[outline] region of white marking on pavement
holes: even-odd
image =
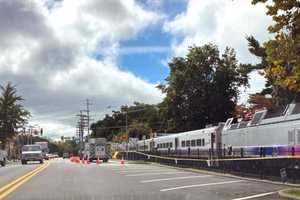
[[[170,188],[161,189],[160,191],[162,192],[176,190],[190,188],[200,187],[209,186],[217,185],[226,184],[230,184],[235,183],[244,182],[244,180],[236,180],[238,181],[233,181],[217,182],[213,183],[201,184],[191,185],[181,186]]]
[[[138,169],[139,170],[127,170],[117,171],[120,173],[128,173],[132,172],[139,173],[143,172],[141,173],[145,172],[143,173],[152,172],[170,172],[173,170],[165,169],[146,169],[142,170]],[[176,172],[179,170],[174,170],[172,171]]]
[[[114,168],[116,169],[111,169],[117,172],[132,172],[139,171],[154,170],[166,170],[168,169],[160,168],[153,168],[155,169],[151,168]]]
[[[139,181],[142,183],[146,183],[157,182],[164,181],[173,180],[188,179],[198,178],[211,177],[211,175],[203,175],[199,176],[189,176],[179,177],[169,178],[155,179],[147,180]]]
[[[140,176],[155,175],[161,175],[174,174],[189,173],[191,172],[162,172],[164,173],[160,172],[156,172],[154,173],[144,173],[136,174],[132,174],[124,175],[129,177]]]
[[[267,196],[273,194],[277,193],[275,192],[267,192],[269,193],[264,193],[250,196],[239,198],[231,199],[234,200],[244,200],[251,199],[259,197]]]

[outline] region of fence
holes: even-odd
[[[300,183],[300,156],[287,156],[269,157],[247,158],[216,159],[193,158],[177,157],[171,156],[155,155],[141,152],[131,151],[128,152],[120,152],[119,156],[125,159],[130,160],[142,160],[150,162],[154,162],[167,165],[189,168],[203,169],[213,171],[224,173],[228,173],[241,176],[252,177],[264,179],[268,179],[278,181],[282,180],[282,175],[280,172],[284,170],[287,176],[287,181],[293,183]]]

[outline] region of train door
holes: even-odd
[[[175,151],[177,151],[179,141],[178,138],[175,138]]]
[[[299,145],[300,145],[300,129],[297,129],[296,133],[297,131],[297,137],[296,144]]]
[[[155,145],[155,144],[154,140],[151,140],[150,143],[150,152],[154,151]]]
[[[296,143],[296,133],[295,129],[290,129],[288,132],[288,144],[291,145],[295,145]]]

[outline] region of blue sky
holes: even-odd
[[[146,30],[138,35],[137,38],[120,43],[120,49],[133,48],[137,47],[142,48],[153,47],[159,49],[155,51],[126,53],[120,55],[119,61],[119,65],[123,70],[130,71],[143,79],[148,81],[152,83],[162,82],[168,75],[169,71],[168,67],[164,61],[170,57],[171,53],[171,35],[167,33],[162,31],[159,26],[155,26]]]
[[[165,31],[162,27],[164,26],[163,21],[162,21],[152,26],[148,27],[134,38],[120,43],[120,48],[130,48],[139,47],[143,48],[152,47],[157,49],[157,51],[151,51],[121,54],[119,60],[119,66],[123,69],[131,72],[145,80],[155,84],[164,82],[169,73],[167,63],[170,59],[172,55],[172,50],[171,45],[174,38],[170,33]],[[184,12],[187,6],[186,1],[182,0],[167,0],[162,2],[156,7],[162,13],[164,14],[166,19],[171,19],[180,13]],[[151,1],[141,0],[139,2],[143,4],[145,7],[151,5]]]

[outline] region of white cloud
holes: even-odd
[[[119,42],[134,37],[149,26],[156,23],[162,18],[154,12],[141,7],[133,0],[65,0],[61,1],[45,0],[12,0],[8,1],[0,0],[0,68],[1,84],[9,80],[17,84],[19,90],[26,100],[26,104],[35,116],[33,121],[38,121],[47,131],[51,129],[59,135],[65,130],[70,134],[71,127],[76,124],[74,117],[63,117],[76,114],[83,106],[80,102],[86,98],[92,98],[94,102],[94,108],[97,112],[111,104],[118,105],[131,103],[135,101],[141,101],[149,103],[154,103],[161,100],[162,94],[151,84],[137,77],[131,73],[120,70],[115,62],[119,53]],[[102,60],[96,60],[95,56],[99,49],[102,54]],[[35,119],[44,116],[40,121]]]
[[[237,52],[237,56],[240,61],[246,63],[256,63],[257,59],[249,53],[245,37],[248,35],[254,35],[259,41],[265,41],[270,36],[267,31],[267,28],[272,21],[270,17],[266,16],[266,8],[260,4],[253,6],[250,1],[240,0],[233,1],[225,0],[189,0],[186,11],[179,14],[173,19],[165,23],[164,29],[175,36],[173,44],[173,51],[176,56],[181,56],[186,54],[188,46],[194,45],[202,45],[208,43],[213,43],[218,45],[223,50],[226,46],[233,47]],[[264,86],[262,79],[257,73],[253,73],[257,75],[251,75],[251,87],[249,91],[257,91]],[[245,99],[243,96],[241,99]]]
[[[119,53],[123,55],[130,54],[140,54],[157,53],[166,53],[170,51],[171,50],[169,46],[131,46],[127,47],[122,47],[119,52]]]

